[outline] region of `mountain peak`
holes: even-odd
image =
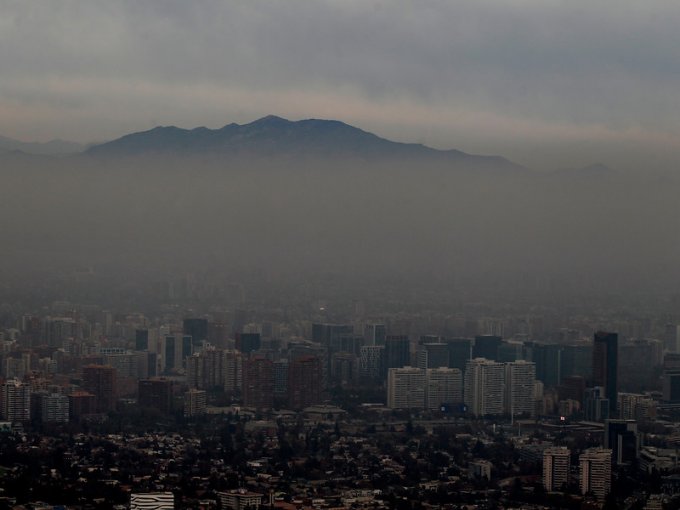
[[[203,127],[188,130],[175,127],[158,127],[146,132],[128,134],[116,140],[91,147],[87,152],[91,155],[112,156],[132,156],[146,153],[191,154],[218,154],[223,157],[242,156],[270,157],[274,156],[295,157],[318,157],[327,158],[344,157],[364,159],[387,159],[427,161],[473,168],[484,168],[525,170],[524,168],[500,157],[471,155],[455,150],[442,151],[419,144],[395,142],[337,120],[311,119],[293,121],[274,115],[268,115],[247,124],[228,124],[219,129],[210,129]]]

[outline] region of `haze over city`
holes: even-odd
[[[0,510],[277,510],[680,509],[680,102],[676,100],[680,74],[680,3],[654,0],[644,2],[528,0],[390,1],[0,1]]]

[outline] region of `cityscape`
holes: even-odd
[[[438,309],[378,310],[379,302],[316,299],[288,308],[272,307],[241,284],[224,284],[224,306],[209,305],[212,295],[193,276],[163,285],[165,299],[151,310],[105,309],[97,305],[56,301],[25,313],[4,313],[2,335],[2,501],[7,505],[143,508],[392,508],[673,508],[680,503],[677,496],[680,389],[680,327],[664,313],[622,317],[614,310],[594,316],[545,307],[539,311],[477,304],[455,311],[442,302]]]
[[[0,0],[0,510],[680,510],[680,40],[680,2],[600,0],[243,0],[186,2],[175,0]]]

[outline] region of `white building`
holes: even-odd
[[[546,449],[543,454],[543,484],[546,491],[556,491],[561,490],[562,486],[569,483],[570,463],[570,451],[565,447],[552,447]]]
[[[21,382],[16,379],[12,379],[5,382],[2,389],[2,407],[1,405],[2,418],[11,422],[22,422],[30,420],[30,386]]]
[[[248,491],[244,489],[238,489],[225,492],[217,492],[218,499],[220,500],[220,506],[222,510],[243,510],[247,508],[250,510],[258,510],[261,504],[263,495],[258,493]]]
[[[456,368],[433,368],[426,370],[426,407],[429,409],[439,409],[442,404],[458,404],[462,402],[463,398],[463,379],[461,371]]]
[[[582,453],[579,458],[580,470],[580,487],[582,495],[591,492],[602,502],[611,489],[611,472],[612,450],[601,448],[591,448]]]
[[[505,400],[505,412],[513,416],[520,416],[522,415],[531,417],[535,416],[535,396],[536,368],[535,363],[522,360],[519,360],[505,364],[505,387],[506,391]]]
[[[389,408],[398,409],[423,409],[425,406],[425,397],[426,375],[426,371],[413,367],[404,367],[402,368],[390,368],[388,372],[387,385],[387,404]]]
[[[468,412],[476,416],[495,415],[501,415],[504,411],[505,381],[505,369],[504,364],[482,358],[476,358],[466,363],[464,391],[464,402],[468,409]]]

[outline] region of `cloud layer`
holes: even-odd
[[[596,2],[540,0],[426,2],[337,0],[272,2],[255,0],[239,2],[126,1],[0,2],[0,134],[27,140],[44,140],[57,137],[84,141],[101,140],[160,124],[218,127],[232,121],[245,123],[269,112],[294,118],[315,117],[338,118],[389,137],[482,153],[501,153],[529,165],[549,168],[586,164],[595,160],[627,168],[677,166],[680,141],[680,57],[680,4],[674,1],[625,2],[614,0]]]

